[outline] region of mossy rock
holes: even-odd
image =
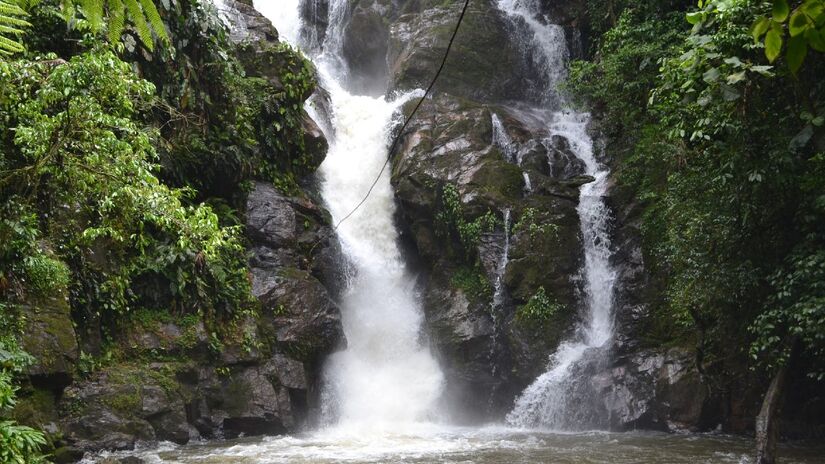
[[[26,326],[21,339],[23,349],[35,358],[35,363],[27,368],[27,374],[34,376],[51,378],[56,389],[70,382],[78,359],[78,346],[66,289],[56,289],[50,296],[32,297],[22,305],[22,310],[26,315]]]

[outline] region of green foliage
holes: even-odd
[[[535,294],[523,305],[518,308],[516,312],[516,317],[521,320],[535,322],[543,322],[548,320],[561,311],[562,307],[555,298],[547,295],[545,288],[542,286],[537,289]]]
[[[0,0],[0,56],[7,56],[24,51],[24,46],[17,40],[9,37],[23,35],[25,28],[32,26],[24,19],[27,15],[26,11],[21,8],[14,0]]]
[[[791,72],[796,74],[803,63],[810,49],[820,52],[825,52],[825,0],[807,0],[791,2],[796,5],[792,13],[788,0],[773,0],[770,15],[762,16],[755,20],[750,29],[753,38],[757,43],[764,38],[763,42],[766,56],[771,63],[781,55],[783,44],[787,43],[785,57]]]
[[[457,269],[451,277],[451,285],[455,288],[460,289],[471,301],[484,302],[488,302],[492,299],[493,293],[493,289],[483,272],[478,266],[474,267],[468,267],[464,266]]]
[[[17,389],[12,383],[13,375],[18,374],[32,361],[31,357],[20,350],[13,338],[6,335],[0,335],[0,463],[17,464],[28,464],[45,462],[40,453],[40,447],[46,444],[46,439],[42,433],[29,427],[19,425],[13,421],[7,420],[5,414],[15,406],[16,402],[15,397]]]
[[[70,272],[66,264],[61,261],[41,253],[29,256],[24,259],[24,265],[26,278],[26,282],[29,288],[44,295],[56,289],[65,289],[68,285],[70,281]]]
[[[205,205],[187,206],[190,191],[170,188],[158,181],[150,134],[138,124],[139,111],[149,108],[153,85],[136,77],[130,67],[109,52],[93,52],[73,58],[70,62],[56,67],[31,61],[0,64],[2,111],[8,124],[0,129],[10,137],[15,126],[12,151],[7,154],[8,171],[2,179],[5,201],[35,206],[38,194],[51,200],[45,212],[50,221],[41,225],[61,248],[56,253],[69,264],[76,279],[72,284],[73,305],[98,313],[124,313],[144,296],[139,293],[140,282],[166,282],[167,305],[208,314],[229,315],[250,298],[239,228],[219,226],[217,216]],[[40,235],[25,228],[33,224],[24,218],[10,229],[31,240]],[[7,248],[2,255],[19,259],[21,251]],[[28,270],[35,263],[49,263],[39,258],[24,258]],[[108,255],[105,265],[94,257],[95,249]],[[58,268],[51,266],[55,276],[63,275]],[[150,298],[158,299],[154,288]]]
[[[441,198],[441,206],[436,216],[436,233],[442,237],[456,237],[461,246],[465,258],[470,259],[476,256],[478,244],[482,234],[492,232],[498,222],[496,216],[489,211],[471,221],[466,220],[464,210],[457,188],[452,184],[447,184],[442,187]]]
[[[538,216],[539,212],[534,208],[524,208],[518,221],[513,225],[512,232],[515,234],[522,232],[526,232],[532,238],[536,238],[539,236],[546,235],[557,236],[559,229],[558,225],[554,224],[540,224]]]
[[[195,0],[186,0],[179,3],[178,10],[170,11],[166,20],[172,39],[172,49],[158,49],[151,60],[139,53],[134,57],[160,91],[161,103],[157,109],[161,133],[159,153],[163,167],[162,178],[173,185],[193,188],[201,199],[220,197],[236,208],[244,200],[242,186],[251,179],[268,180],[286,194],[297,194],[299,180],[313,171],[320,162],[317,153],[309,153],[314,147],[305,147],[303,123],[303,102],[315,86],[311,65],[302,55],[285,44],[245,44],[237,47],[229,42],[227,30],[212,7]],[[235,55],[241,55],[250,69],[248,74]],[[278,74],[274,82],[271,75]]]

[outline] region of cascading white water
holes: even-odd
[[[343,326],[348,343],[346,350],[330,355],[324,370],[326,387],[324,407],[328,423],[355,435],[397,433],[406,426],[414,427],[417,422],[432,419],[434,406],[442,391],[443,375],[435,359],[419,339],[423,318],[414,289],[414,281],[407,272],[397,244],[397,232],[392,218],[396,207],[387,169],[363,205],[336,230],[344,252],[353,265],[354,275],[341,302]],[[392,100],[350,94],[345,88],[347,76],[339,57],[341,26],[346,8],[346,0],[330,1],[330,21],[321,55],[313,57],[323,85],[329,93],[332,105],[331,119],[334,131],[326,136],[330,142],[328,154],[320,169],[323,196],[335,223],[348,215],[366,194],[387,158],[392,119],[401,104],[420,93],[409,93]],[[278,2],[256,2],[256,7],[273,21],[277,28],[291,32],[283,35],[289,40],[297,40],[301,26],[285,22],[299,20],[299,15],[283,14],[285,10],[298,7],[298,0],[291,0],[293,6]]]
[[[589,114],[570,111],[563,96],[558,93],[556,86],[565,75],[568,54],[564,31],[560,26],[546,23],[538,18],[540,6],[538,0],[498,0],[498,6],[514,21],[514,26],[526,32],[530,42],[522,45],[544,69],[548,84],[543,99],[545,104],[559,103],[563,110],[553,113],[548,135],[559,135],[568,140],[571,151],[585,164],[585,173],[596,180],[581,187],[578,209],[583,241],[585,262],[582,271],[586,312],[584,320],[571,340],[562,343],[551,359],[549,370],[534,381],[518,398],[514,408],[507,416],[508,423],[518,426],[563,429],[587,427],[591,425],[580,420],[582,414],[574,414],[573,408],[588,408],[587,404],[571,404],[581,399],[580,384],[574,376],[588,372],[579,365],[588,360],[586,354],[589,350],[608,347],[613,335],[613,298],[616,273],[610,264],[610,238],[608,232],[609,212],[603,200],[607,187],[608,170],[595,159],[592,141],[587,132]]]
[[[492,143],[500,148],[508,162],[515,164],[520,164],[519,160],[517,157],[517,150],[511,138],[504,127],[503,123],[497,114],[491,112],[492,136]]]

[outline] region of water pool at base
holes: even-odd
[[[753,463],[753,441],[745,438],[710,434],[697,435],[644,432],[620,433],[597,432],[559,433],[528,431],[494,426],[481,428],[439,427],[428,424],[407,427],[401,432],[376,435],[374,430],[330,429],[303,435],[240,439],[178,446],[163,444],[153,449],[139,449],[133,452],[105,454],[84,460],[84,464],[99,463],[107,457],[136,456],[148,463],[208,464],[345,463],[419,463],[484,464],[514,463],[558,464],[703,463]],[[804,464],[825,463],[825,443],[807,443],[784,445],[780,448],[781,464]]]

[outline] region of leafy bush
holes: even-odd
[[[528,321],[539,322],[547,321],[559,312],[562,308],[560,304],[552,297],[548,296],[544,287],[540,286],[534,295],[529,299],[527,303],[519,307],[516,312],[516,317],[522,320]]]
[[[19,349],[14,339],[8,336],[0,336],[0,463],[7,464],[31,464],[45,462],[40,453],[40,449],[46,442],[44,434],[29,427],[20,425],[11,420],[7,420],[5,414],[16,405],[15,396],[17,389],[12,383],[13,375],[20,373],[22,369],[32,362],[32,358]]]
[[[136,77],[130,66],[108,51],[94,51],[76,57],[64,64],[52,61],[1,63],[0,68],[0,110],[6,123],[0,129],[8,139],[13,132],[12,150],[5,155],[9,174],[3,178],[3,200],[40,207],[46,219],[37,232],[25,232],[32,223],[25,217],[9,228],[30,241],[46,234],[61,247],[55,252],[71,266],[76,279],[72,284],[73,305],[104,313],[124,313],[140,298],[137,283],[150,280],[167,282],[168,307],[176,306],[185,311],[202,311],[208,314],[229,315],[250,299],[244,252],[238,227],[220,227],[217,216],[205,205],[187,206],[193,193],[185,189],[172,189],[159,182],[150,132],[139,125],[140,112],[150,108],[153,85]],[[30,270],[47,261],[27,256],[23,261]],[[6,250],[2,255],[19,258],[20,250]],[[94,254],[106,253],[106,264]]]
[[[476,248],[483,233],[493,231],[499,219],[489,211],[471,221],[466,220],[464,211],[457,188],[451,184],[447,184],[442,188],[441,197],[441,206],[436,216],[436,233],[443,237],[456,237],[461,247],[465,258],[471,261],[476,257],[477,252]]]

